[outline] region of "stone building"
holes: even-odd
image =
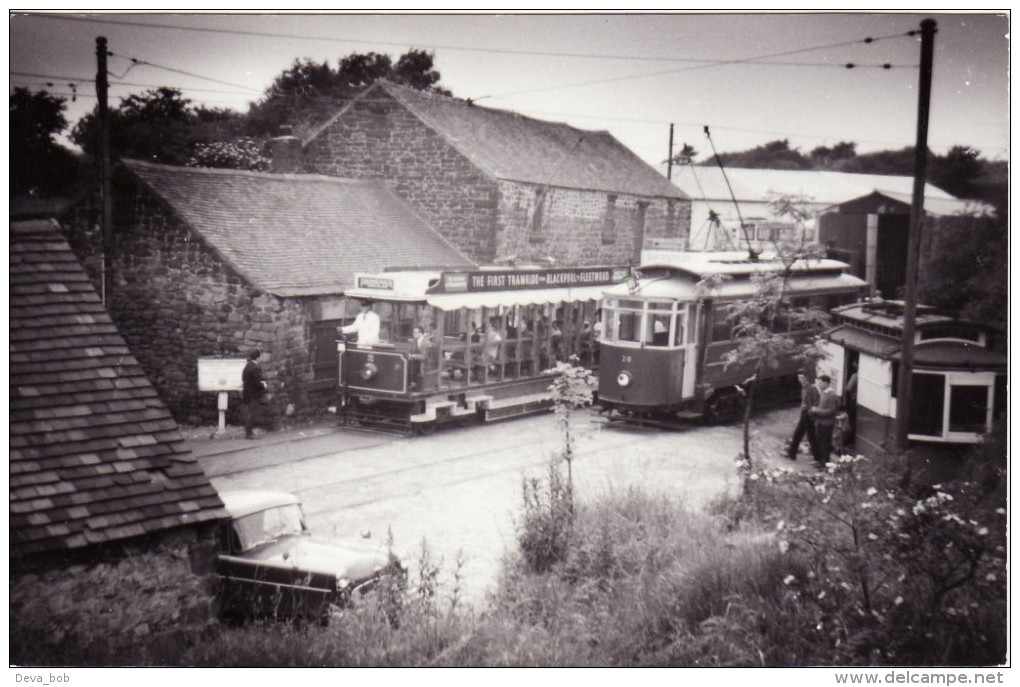
[[[180,423],[215,423],[217,415],[216,395],[198,391],[197,360],[203,357],[243,358],[252,347],[262,350],[262,365],[275,399],[270,416],[290,411],[302,414],[320,412],[336,400],[337,375],[336,326],[350,318],[340,293],[353,283],[353,273],[379,271],[397,265],[472,266],[468,259],[379,181],[339,179],[334,177],[175,167],[125,159],[114,174],[114,228],[112,316],[165,403]],[[101,273],[102,241],[97,229],[98,207],[95,197],[76,204],[61,219],[70,243],[97,284]],[[239,402],[229,403],[228,422],[239,422]]]
[[[380,81],[369,87],[302,143],[300,154],[287,156],[294,165],[313,172],[344,177],[383,179],[445,237],[476,262],[529,262],[549,258],[567,265],[618,264],[638,261],[643,244],[652,237],[683,241],[690,229],[690,202],[687,196],[605,131],[587,131]]]
[[[32,663],[27,654],[71,641],[83,650],[98,649],[114,654],[141,639],[199,632],[215,618],[213,527],[227,515],[218,495],[185,445],[174,421],[106,311],[94,287],[53,221],[12,223],[10,238],[10,381],[9,518],[11,663]]]

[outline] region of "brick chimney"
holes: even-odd
[[[294,173],[303,171],[303,157],[301,140],[292,134],[292,126],[284,125],[280,127],[280,134],[269,141],[269,150],[271,161],[270,171],[276,173]]]

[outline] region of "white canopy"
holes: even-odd
[[[567,288],[498,291],[465,293],[453,293],[426,295],[426,303],[444,311],[457,310],[461,308],[473,309],[483,307],[491,308],[501,306],[507,307],[515,305],[550,304],[564,302],[591,301],[600,299],[603,293],[608,287],[602,285]]]

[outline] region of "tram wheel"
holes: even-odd
[[[419,436],[430,436],[436,431],[438,424],[435,420],[430,422],[418,423],[414,423],[414,432]]]

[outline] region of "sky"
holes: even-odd
[[[687,142],[703,161],[710,153],[744,150],[781,138],[806,155],[815,147],[853,140],[859,153],[911,147],[916,141],[920,39],[906,35],[928,17],[937,22],[928,143],[940,155],[956,144],[974,147],[987,159],[1006,160],[1009,152],[1009,16],[1003,13],[945,14],[882,13],[688,14],[207,14],[162,12],[129,14],[10,15],[10,87],[23,86],[68,96],[68,118],[73,122],[95,106],[96,36],[108,38],[111,107],[123,96],[159,86],[177,87],[196,104],[245,110],[298,57],[335,65],[351,52],[381,52],[396,58],[411,48],[433,51],[443,87],[476,103],[591,130],[607,130],[649,164],[659,167],[668,156],[670,123],[674,124],[674,152]]]

